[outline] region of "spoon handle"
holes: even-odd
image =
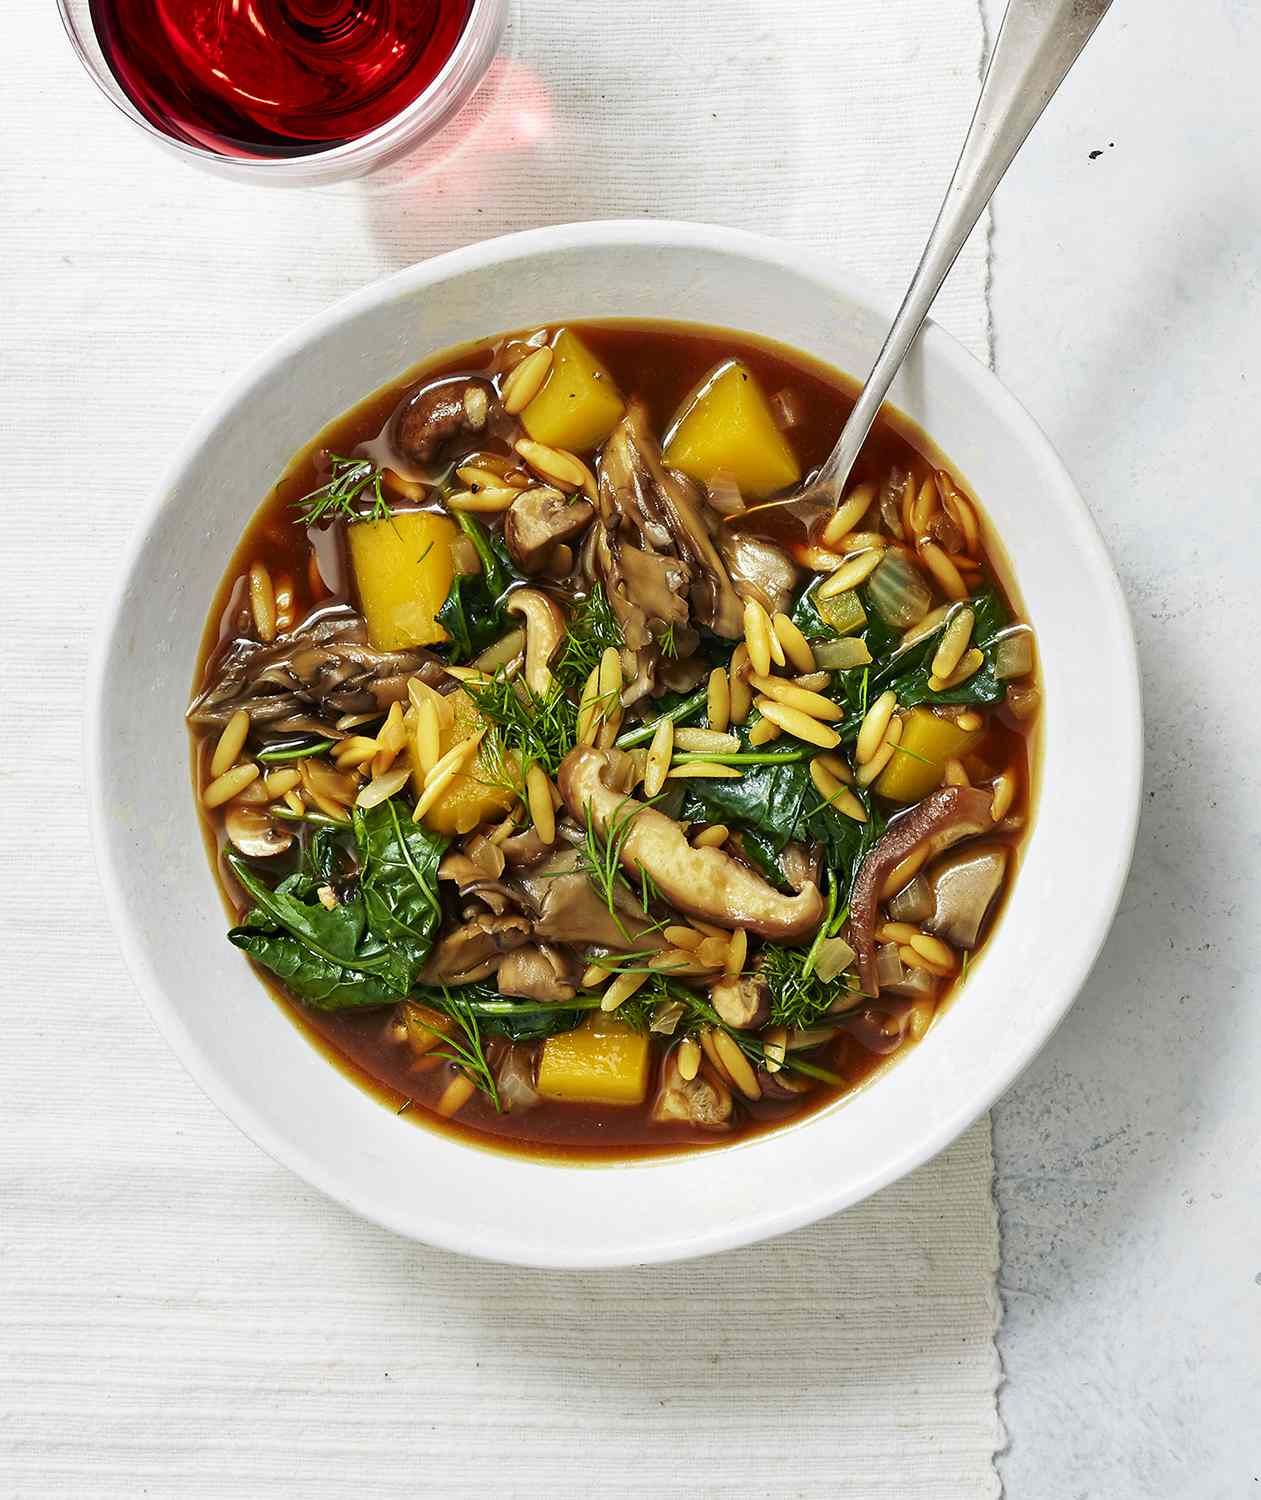
[[[921,328],[941,285],[1005,172],[1110,5],[1111,0],[1010,0],[981,89],[979,100],[953,176],[920,261],[890,331],[836,445],[822,467],[812,489],[839,502],[844,485],[892,381]]]

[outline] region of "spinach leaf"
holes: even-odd
[[[789,617],[808,641],[830,640],[838,638],[838,634],[819,614],[813,599],[814,592],[821,580],[815,579],[800,594]]]
[[[300,873],[289,877],[271,890],[239,855],[230,852],[226,859],[238,881],[256,904],[251,916],[263,919],[271,927],[287,933],[326,963],[368,974],[382,975],[389,970],[389,956],[383,944],[369,931],[362,900],[340,902],[329,911],[313,895],[309,879]]]
[[[387,1004],[400,993],[388,952],[368,930],[362,900],[356,897],[327,911],[314,895],[315,885],[305,872],[296,873],[271,890],[239,855],[229,854],[227,860],[236,878],[255,903],[244,922],[228,932],[229,941],[274,973],[298,1001],[323,1010]]]
[[[278,976],[298,1001],[327,1010],[386,1004],[408,993],[429,954],[441,914],[437,891],[437,868],[447,843],[413,822],[406,807],[391,800],[370,809],[355,811],[353,827],[359,866],[357,886],[352,883],[332,910],[325,909],[315,892],[334,875],[337,843],[330,829],[311,841],[302,869],[271,889],[241,856],[228,854],[229,867],[255,904],[243,923],[229,931],[229,940]]]
[[[276,928],[259,908],[255,908],[242,924],[228,932],[229,940],[255,961],[273,973],[296,1000],[314,1009],[333,1011],[359,1007],[377,1007],[393,1003],[400,997],[392,982],[382,976],[353,969],[328,961],[285,930]]]
[[[325,885],[332,885],[337,878],[337,833],[330,827],[317,827],[307,842],[303,855],[302,873],[312,889]]]
[[[981,650],[985,659],[980,669],[957,687],[939,691],[930,689],[931,661],[938,641],[935,635],[901,656],[873,667],[870,685],[871,696],[891,687],[896,690],[900,704],[907,707],[923,704],[992,704],[1005,697],[1005,686],[994,674],[997,637],[1009,623],[1008,612],[998,591],[987,583],[968,602],[975,615],[973,644]],[[868,642],[874,659],[878,654]]]
[[[457,575],[453,580],[449,592],[436,617],[449,635],[449,658],[456,663],[469,661],[505,633],[506,624],[503,600],[510,585],[520,579],[500,538],[493,538],[473,516],[461,512],[456,515],[457,523],[472,542],[481,563],[481,572]]]
[[[790,840],[820,844],[826,866],[835,873],[841,891],[847,896],[859,863],[884,830],[884,822],[868,791],[853,789],[867,812],[867,823],[861,824],[825,804],[810,778],[809,761],[815,749],[785,735],[766,748],[774,752],[804,751],[801,760],[743,766],[740,779],[691,781],[681,815],[684,819],[717,821],[739,830],[745,852],[770,882],[784,889],[786,885],[777,858]],[[740,728],[741,748],[749,751],[748,724]]]
[[[741,777],[732,779],[690,781],[681,816],[686,819],[708,819],[760,835],[774,856],[794,837],[806,808],[819,800],[809,776],[808,759],[783,763],[743,765]],[[790,752],[809,749],[787,735],[762,750]],[[759,750],[748,742],[749,725],[739,726],[741,753]]]
[[[391,975],[400,990],[405,992],[415,981],[431,949],[434,935],[441,919],[437,870],[448,841],[413,821],[407,808],[392,798],[371,808],[354,810],[354,831],[359,853],[359,885],[368,929],[390,954]]]

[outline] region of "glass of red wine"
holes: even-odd
[[[397,160],[436,134],[474,94],[500,43],[508,0],[57,0],[69,37],[96,84],[114,105],[165,147],[220,173],[279,184],[312,185],[358,176]]]

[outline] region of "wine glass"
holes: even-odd
[[[435,76],[390,118],[352,139],[285,155],[237,154],[215,149],[169,131],[139,108],[111,65],[93,19],[93,0],[57,0],[68,37],[92,80],[110,103],[164,149],[206,170],[244,181],[285,186],[317,186],[359,177],[395,162],[435,136],[460,111],[477,90],[501,43],[509,0],[471,0],[462,31]]]

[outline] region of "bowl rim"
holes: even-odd
[[[138,514],[103,610],[86,678],[84,746],[90,837],[106,906],[126,967],[154,1023],[193,1080],[221,1112],[267,1154],[342,1206],[388,1230],[439,1248],[500,1263],[580,1270],[691,1259],[771,1238],[850,1207],[930,1160],[953,1142],[1006,1092],[1039,1053],[1067,1015],[1098,958],[1115,916],[1132,860],[1141,808],[1143,737],[1140,674],[1132,621],[1116,572],[1093,517],[1048,437],[997,375],[931,319],[920,337],[933,345],[933,356],[962,378],[979,385],[1027,450],[1035,453],[1074,525],[1075,539],[1113,610],[1113,643],[1118,659],[1122,740],[1110,744],[1110,771],[1118,784],[1119,834],[1109,851],[1107,870],[1096,870],[1104,897],[1078,920],[1078,957],[1060,977],[1061,1000],[1024,1034],[1024,1044],[990,1075],[985,1087],[963,1099],[918,1140],[908,1142],[863,1176],[789,1206],[756,1209],[679,1243],[664,1235],[647,1246],[611,1245],[576,1255],[558,1246],[549,1258],[479,1241],[475,1230],[417,1223],[406,1208],[365,1203],[301,1144],[274,1131],[230,1077],[207,1059],[167,994],[122,894],[121,866],[107,823],[103,782],[105,709],[113,660],[120,643],[130,587],[151,532],[199,451],[243,394],[310,341],[404,288],[413,293],[455,275],[527,257],[577,249],[636,246],[652,250],[715,250],[790,272],[814,274],[891,321],[895,304],[847,272],[839,277],[823,256],[783,240],[742,230],[683,221],[628,219],[588,221],[527,230],[464,246],[377,279],[302,321],[231,377],[182,441]]]

